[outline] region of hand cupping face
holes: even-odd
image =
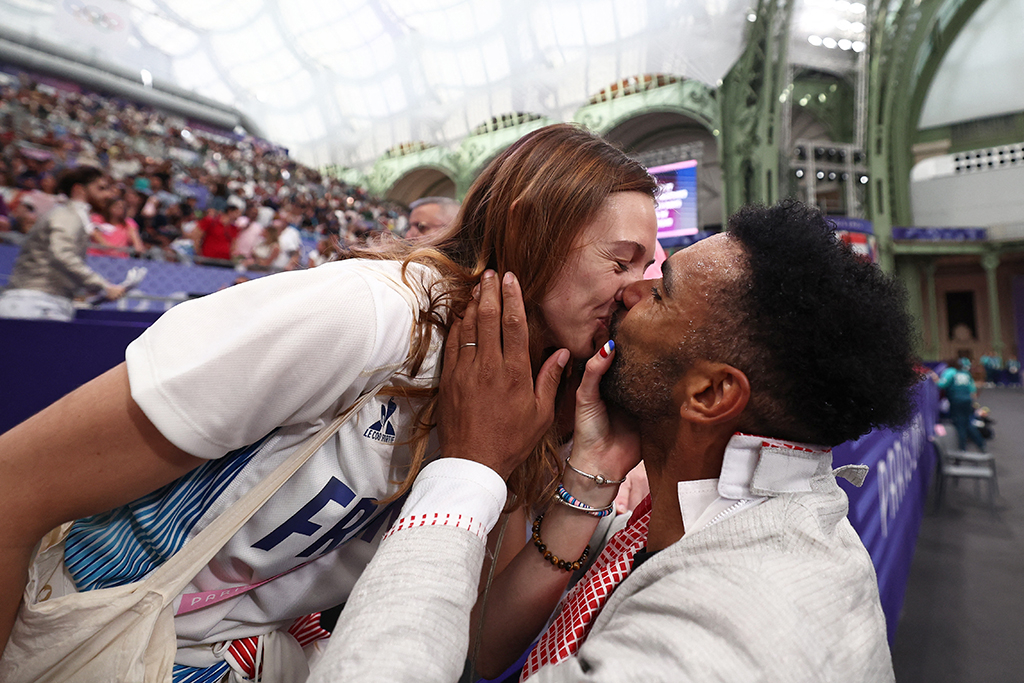
[[[454,323],[448,336],[438,402],[438,431],[442,456],[469,459],[489,466],[506,479],[534,448],[553,421],[555,395],[563,369],[569,358],[568,350],[560,349],[547,360],[534,381],[529,355],[529,336],[522,294],[518,281],[512,273],[506,273],[501,282],[493,271],[486,271],[462,319]]]

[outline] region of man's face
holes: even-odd
[[[601,381],[601,393],[605,401],[622,409],[642,421],[676,414],[678,404],[673,395],[674,388],[691,366],[694,347],[706,348],[701,334],[718,316],[729,315],[728,311],[717,310],[710,302],[718,298],[712,295],[743,274],[743,248],[725,233],[698,242],[676,253],[662,265],[663,279],[642,281],[631,287],[622,299],[627,311],[619,311],[612,320],[611,333],[616,345],[616,356],[610,369]]]
[[[116,194],[116,190],[108,178],[102,176],[85,185],[86,201],[98,212],[103,212]]]
[[[428,237],[445,228],[450,224],[457,214],[457,208],[453,206],[448,206],[437,204],[426,204],[418,206],[410,212],[409,221],[410,226],[406,234],[407,239],[416,239]]]

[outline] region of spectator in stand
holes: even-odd
[[[110,256],[116,258],[126,258],[132,255],[139,255],[145,252],[145,247],[141,239],[138,224],[131,218],[126,215],[126,204],[123,198],[115,198],[108,207],[105,215],[98,213],[92,216],[93,229],[90,235],[90,239],[96,246],[90,247],[87,252],[90,255]]]
[[[100,169],[90,166],[81,166],[67,171],[62,176],[57,189],[69,198],[51,210],[32,227],[27,236],[10,277],[7,288],[0,297],[0,317],[68,321],[74,318],[75,312],[72,299],[79,288],[103,292],[107,299],[116,300],[125,294],[124,288],[111,283],[88,267],[84,261],[88,238],[87,232],[89,209],[103,211],[114,195],[110,181]]]
[[[271,267],[275,270],[289,271],[301,268],[301,260],[303,253],[302,239],[299,230],[290,221],[295,219],[293,215],[284,213],[291,219],[287,223],[280,219],[280,234],[278,241],[281,251]]]
[[[1021,367],[1019,362],[1016,357],[1011,356],[1008,360],[1006,366],[1007,378],[1009,385],[1020,386],[1021,384],[1021,379],[1020,375]]]
[[[158,172],[150,175],[150,185],[152,193],[152,198],[156,200],[159,210],[174,204],[178,204],[181,200],[179,196],[170,191],[170,178],[168,173],[164,172]]]
[[[55,175],[52,173],[46,172],[41,175],[39,185],[39,189],[46,194],[57,194],[57,183]]]
[[[0,241],[22,247],[25,241],[27,234],[34,224],[37,217],[36,207],[31,197],[26,197],[17,202],[6,218],[5,224],[0,224]]]
[[[0,231],[6,231],[10,229],[10,215],[11,211],[2,192],[0,192]]]
[[[7,154],[0,161],[0,185],[15,187],[20,177],[24,189],[45,197],[39,187],[49,190],[52,176],[72,159],[93,158],[116,179],[126,184],[127,216],[136,220],[153,257],[168,258],[171,250],[164,244],[157,250],[152,229],[163,230],[177,196],[194,195],[203,209],[213,206],[223,211],[233,194],[257,204],[287,204],[296,216],[292,225],[319,235],[340,227],[339,212],[349,213],[344,227],[352,227],[354,240],[363,242],[367,232],[382,226],[394,231],[398,225],[404,230],[406,217],[398,205],[372,199],[362,190],[324,176],[289,159],[285,149],[249,136],[228,144],[223,136],[188,126],[188,122],[141,105],[88,92],[70,92],[36,84],[28,74],[22,74],[22,83],[16,87],[0,87],[0,144]],[[35,204],[40,215],[49,208],[49,202],[42,198]],[[193,247],[178,248],[185,256]]]
[[[204,218],[200,220],[193,231],[192,239],[195,246],[196,255],[209,259],[230,260],[232,256],[232,245],[237,235],[238,230],[234,223],[241,214],[241,209],[236,205],[226,207],[226,211],[222,214],[215,209],[209,210]]]
[[[412,240],[422,239],[435,236],[441,232],[452,223],[459,211],[460,203],[453,199],[445,197],[427,197],[414,201],[410,205],[409,227],[405,237]]]
[[[279,240],[281,229],[280,221],[274,221],[262,231],[261,240],[252,250],[251,256],[243,261],[244,266],[268,270],[272,269],[280,254]]]
[[[985,373],[985,381],[986,387],[990,387],[994,386],[1000,382],[1000,375],[1003,368],[1003,362],[1001,357],[996,351],[991,351],[990,353],[982,356],[980,360]]]
[[[332,234],[322,236],[318,241],[317,247],[309,252],[307,259],[307,267],[312,268],[334,260],[337,260],[341,251],[337,236]]]
[[[173,204],[167,207],[164,214],[156,216],[154,220],[145,222],[140,227],[140,235],[147,257],[156,260],[164,261],[168,260],[172,261],[179,260],[178,254],[172,246],[183,234],[182,226],[188,205],[184,203],[178,204]]]
[[[228,205],[227,201],[230,194],[226,183],[219,181],[211,182],[210,189],[211,194],[209,206],[218,211],[226,211]]]
[[[245,213],[235,222],[239,230],[233,245],[233,257],[243,260],[251,258],[255,247],[262,239],[264,227],[258,219],[259,215],[259,206],[253,202],[245,209]]]

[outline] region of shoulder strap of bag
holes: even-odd
[[[223,546],[298,469],[353,415],[384,387],[386,380],[358,398],[356,402],[327,425],[308,443],[305,449],[298,450],[220,515],[207,527],[143,581],[148,589],[163,594],[165,607],[176,597]]]

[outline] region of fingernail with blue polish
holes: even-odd
[[[607,358],[614,349],[615,345],[613,340],[609,340],[600,350],[600,354],[602,358]]]

